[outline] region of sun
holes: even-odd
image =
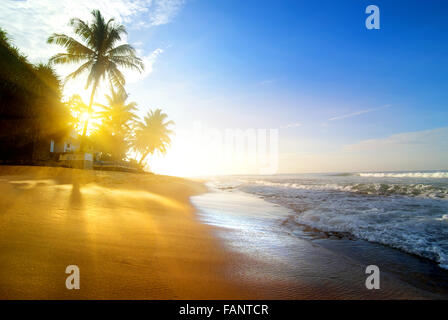
[[[85,112],[81,114],[80,117],[80,121],[83,123],[87,122],[85,121],[89,121],[91,120],[91,116],[90,113],[86,112]]]

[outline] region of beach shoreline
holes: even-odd
[[[215,235],[223,241],[226,248],[250,258],[244,262],[250,261],[244,270],[240,270],[240,282],[245,282],[249,286],[255,286],[263,299],[372,299],[377,300],[388,299],[448,299],[447,271],[441,268],[433,261],[398,250],[394,248],[352,237],[351,238],[328,235],[316,230],[298,229],[296,223],[292,229],[288,225],[298,213],[256,196],[228,186],[216,188],[216,183],[212,182],[209,193],[193,196],[193,203],[198,209],[198,214],[202,222],[215,227]],[[368,275],[365,268],[370,265],[379,266],[381,283],[380,290],[368,290],[365,285]]]
[[[250,211],[275,218],[282,214],[282,208],[243,193],[219,192],[209,189],[200,181],[158,175],[82,170],[50,167],[0,166],[0,234],[0,299],[7,299],[278,299],[411,299],[444,297],[410,285],[387,272],[382,275],[382,290],[369,291],[364,286],[366,259],[358,261],[318,243],[269,230],[253,228],[249,220],[241,220]],[[67,275],[64,271],[68,265],[76,265],[80,268],[81,290],[69,290],[64,286]],[[236,221],[240,230],[236,232],[229,223],[216,223],[216,218],[234,218],[237,213]]]

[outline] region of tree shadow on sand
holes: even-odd
[[[82,197],[80,184],[78,181],[74,181],[72,185],[72,187],[69,200],[69,204],[71,208],[76,209],[81,209],[82,205]]]

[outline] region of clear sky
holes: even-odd
[[[68,19],[73,16],[87,19],[92,9],[99,8],[106,17],[114,16],[127,26],[129,33],[127,41],[136,47],[145,60],[147,69],[144,75],[130,75],[127,87],[131,100],[138,102],[142,114],[146,108],[162,108],[176,123],[176,139],[165,158],[153,157],[149,163],[157,172],[173,174],[254,173],[251,165],[223,165],[220,154],[213,151],[214,141],[197,142],[194,137],[194,123],[222,132],[226,129],[279,129],[279,173],[294,172],[352,171],[448,169],[448,2],[439,0],[336,1],[168,0],[122,0],[100,1],[33,0],[23,1],[1,0],[0,23],[32,61],[44,61],[60,49],[47,45],[44,40],[54,31],[69,32]],[[365,26],[366,6],[376,4],[380,10],[380,30],[368,30]]]

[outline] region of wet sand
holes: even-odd
[[[296,213],[284,207],[266,201],[254,195],[228,188],[223,191],[210,186],[210,192],[192,197],[192,202],[199,210],[198,215],[202,222],[215,227],[214,233],[225,245],[229,250],[239,253],[246,258],[239,261],[241,279],[255,288],[260,295],[269,299],[448,299],[448,271],[441,268],[434,262],[385,246],[361,240],[329,236],[321,232],[299,228],[297,224],[291,222]],[[365,283],[367,278],[366,269],[370,265],[377,265],[380,271],[380,290],[367,290]]]
[[[190,204],[190,197],[207,191],[202,183],[184,179],[157,175],[94,171],[60,168],[9,166],[0,166],[0,299],[342,299],[441,298],[424,290],[420,290],[386,274],[382,278],[382,290],[374,292],[365,289],[365,265],[308,241],[285,236],[272,243],[247,225],[241,225],[245,238],[223,225],[203,222],[204,216]],[[77,265],[80,270],[80,290],[68,290],[65,286],[66,277],[65,270],[68,265]],[[219,209],[224,208],[224,203],[238,200],[234,198],[215,199],[211,203]],[[261,199],[252,209],[257,212],[265,210],[267,205]]]

